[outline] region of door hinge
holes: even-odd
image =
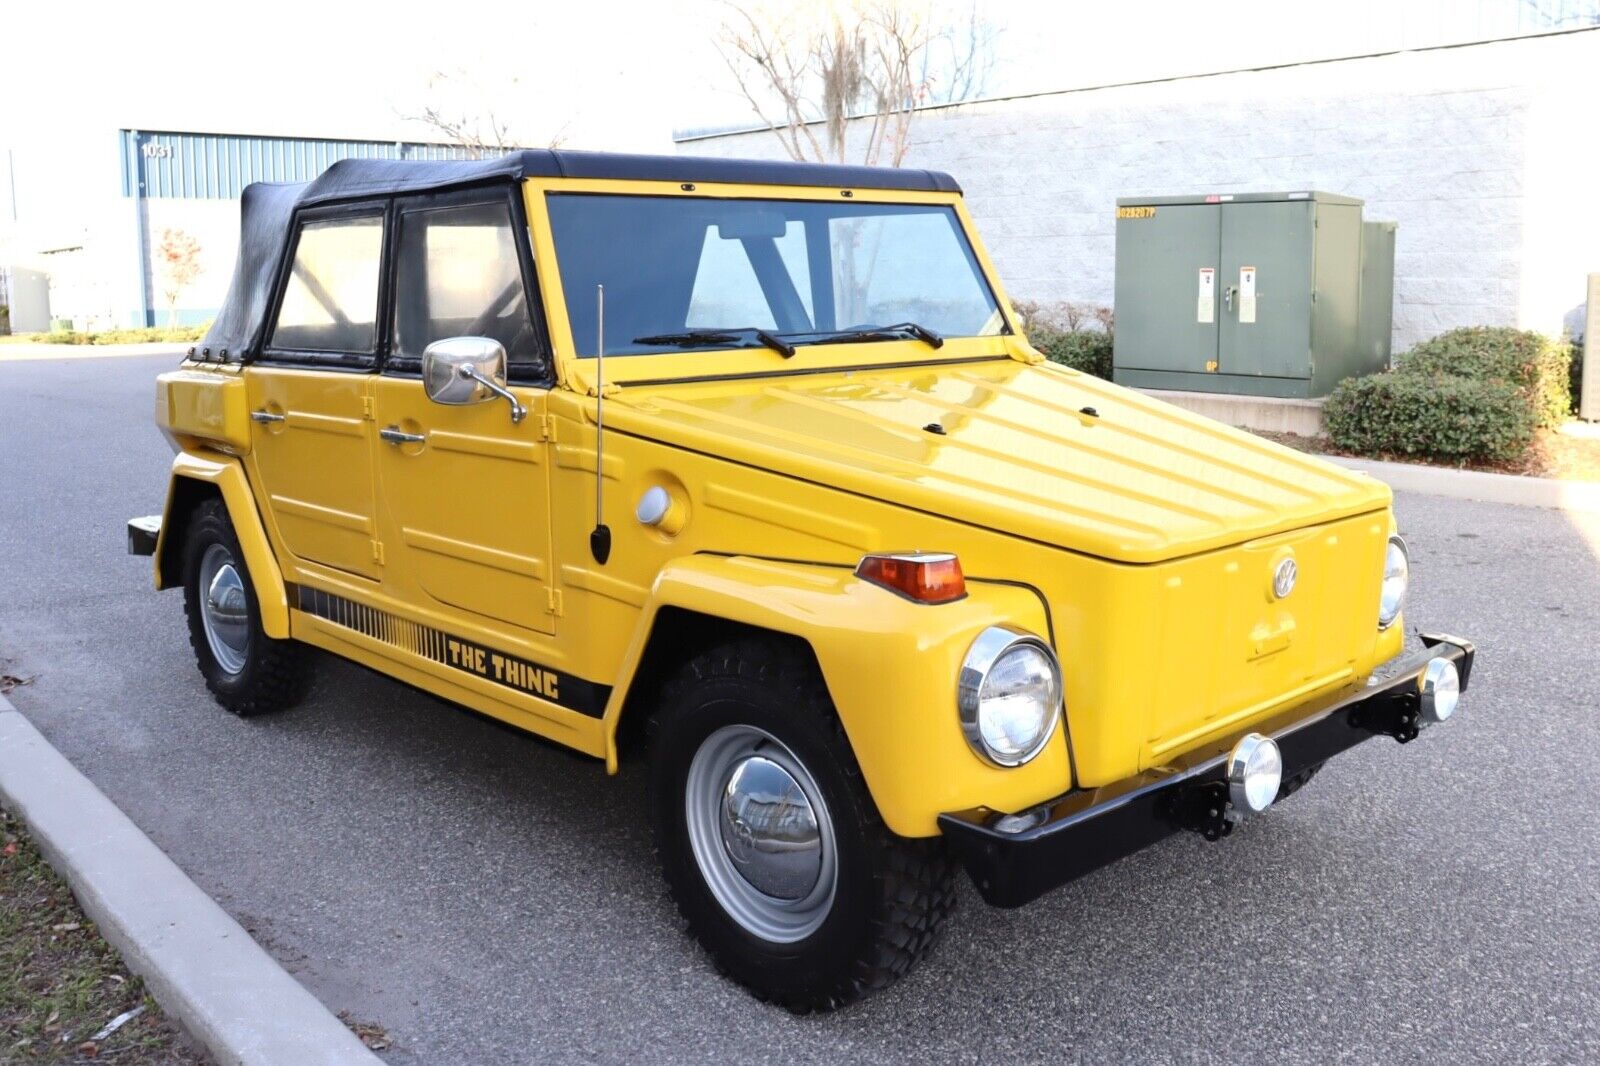
[[[556,424],[553,416],[547,413],[539,416],[539,439],[543,441],[556,441]]]
[[[547,588],[547,612],[555,616],[560,617],[563,613],[563,599],[561,590],[551,588]]]
[[[375,416],[375,406],[373,397],[362,397],[362,416],[364,420],[374,420]]]
[[[380,566],[385,564],[385,557],[384,546],[382,542],[378,540],[371,540],[370,543],[373,561]]]

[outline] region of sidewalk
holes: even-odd
[[[105,345],[89,345],[26,343],[0,343],[0,362],[39,360],[103,358],[117,357],[170,355],[175,362],[181,359],[192,344],[180,342],[169,342]]]
[[[131,970],[139,974],[161,1007],[223,1065],[372,1066],[380,1061],[357,1037],[270,956],[30,724],[4,697],[0,697],[0,801],[27,825],[49,864],[68,881],[80,905]]]
[[[1454,469],[1441,467],[1326,455],[1322,459],[1372,475],[1396,490],[1459,499],[1547,508],[1580,513],[1600,513],[1600,482],[1576,481]]]

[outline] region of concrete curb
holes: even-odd
[[[1324,455],[1324,459],[1348,468],[1364,472],[1390,485],[1392,489],[1437,496],[1524,506],[1551,508],[1573,513],[1600,513],[1600,482],[1581,482],[1444,468],[1402,463]]]
[[[67,879],[84,910],[133,971],[142,976],[160,1005],[222,1064],[344,1064],[370,1066],[381,1061],[319,1001],[303,988],[21,715],[0,696],[0,800],[27,824],[49,863]]]

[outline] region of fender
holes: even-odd
[[[168,544],[176,551],[181,542],[181,531],[173,528],[186,522],[190,495],[196,482],[214,487],[223,500],[241,547],[259,603],[262,627],[267,636],[279,640],[290,637],[288,600],[283,578],[257,509],[241,463],[237,458],[201,449],[179,451],[173,461],[165,507],[153,560],[155,587],[159,590],[179,584],[172,576],[177,572],[177,559],[167,560]]]
[[[803,639],[813,650],[866,784],[888,828],[903,836],[935,836],[940,812],[983,806],[1005,811],[1020,810],[1065,792],[1073,783],[1065,728],[1060,726],[1043,753],[1022,768],[1001,768],[976,755],[961,732],[956,706],[957,672],[974,638],[989,625],[1010,624],[1049,638],[1050,626],[1042,600],[1030,589],[969,578],[966,598],[946,605],[919,604],[860,579],[844,567],[696,554],[666,564],[654,584],[604,716],[608,765],[615,766],[615,737],[624,701],[652,637],[657,614],[667,606]]]

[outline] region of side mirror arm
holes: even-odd
[[[511,406],[511,419],[514,424],[520,424],[526,416],[527,409],[510,390],[484,375],[470,364],[463,364],[458,371],[459,375],[476,383],[496,395],[508,401]]]

